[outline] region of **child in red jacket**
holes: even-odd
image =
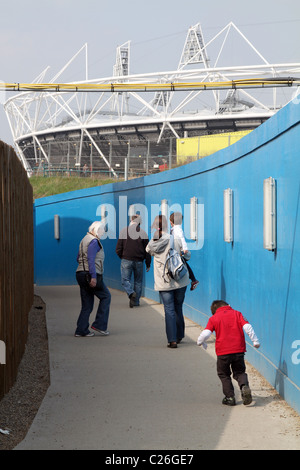
[[[211,308],[212,316],[209,320],[206,327],[200,335],[197,341],[197,345],[202,346],[206,349],[207,346],[205,342],[214,331],[216,334],[216,341],[215,346],[217,358],[217,372],[222,384],[223,392],[225,396],[222,403],[231,406],[236,405],[234,393],[234,388],[231,379],[231,373],[233,374],[233,378],[237,381],[240,388],[243,402],[244,405],[249,405],[252,401],[251,391],[249,386],[244,357],[246,350],[246,344],[244,334],[245,331],[253,343],[254,347],[259,348],[260,344],[258,339],[252,327],[239,311],[233,310],[225,301],[217,300],[212,303]]]

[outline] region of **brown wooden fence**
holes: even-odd
[[[28,333],[28,315],[32,305],[34,296],[33,285],[33,198],[32,189],[24,169],[13,148],[0,141],[0,364],[0,399],[7,393],[14,383],[17,375],[18,368],[24,352]]]

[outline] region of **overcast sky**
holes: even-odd
[[[148,2],[140,0],[116,0],[112,1],[94,0],[43,0],[9,1],[0,0],[1,9],[0,52],[0,80],[6,82],[30,82],[50,64],[51,68],[47,76],[47,80],[51,79],[80,48],[83,44],[88,43],[89,65],[89,78],[111,76],[115,59],[116,47],[131,39],[131,73],[153,72],[177,69],[188,28],[200,22],[206,43],[222,28],[232,21],[270,63],[300,62],[300,0],[261,0],[241,1],[232,0],[222,1],[184,0],[152,0]],[[0,114],[0,139],[12,145],[13,143],[6,116],[1,105]],[[84,77],[64,74],[64,81],[80,80]],[[246,62],[249,66],[254,58],[250,55]],[[0,99],[3,102],[3,93]]]

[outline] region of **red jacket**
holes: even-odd
[[[206,329],[216,333],[216,340],[215,347],[217,356],[243,352],[246,352],[246,345],[243,326],[249,322],[243,317],[241,312],[234,310],[228,305],[217,309],[215,313],[209,320],[207,324]]]

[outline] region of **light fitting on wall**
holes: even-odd
[[[103,222],[106,216],[106,207],[105,205],[101,205],[101,213],[100,211],[101,222]]]
[[[190,239],[193,240],[197,240],[197,235],[198,237],[197,230],[197,222],[198,208],[197,197],[192,197],[190,200]]]
[[[233,193],[232,189],[228,188],[224,190],[223,195],[223,207],[224,229],[224,241],[229,243],[233,242]]]
[[[168,222],[168,201],[165,199],[164,198],[161,202],[161,214],[165,216]]]
[[[276,183],[274,178],[270,177],[264,180],[263,189],[263,244],[264,248],[270,251],[274,251],[276,248]]]
[[[104,232],[107,232],[108,228],[108,225],[107,227],[108,222],[106,218],[107,216],[107,206],[105,205],[101,205],[100,214],[100,219],[103,224],[104,228],[103,227]]]
[[[59,215],[54,215],[54,238],[57,240],[61,239],[60,238],[60,236]]]
[[[130,219],[132,219],[130,218],[136,214],[135,205],[133,204],[129,206],[129,211],[128,209],[129,217]]]

